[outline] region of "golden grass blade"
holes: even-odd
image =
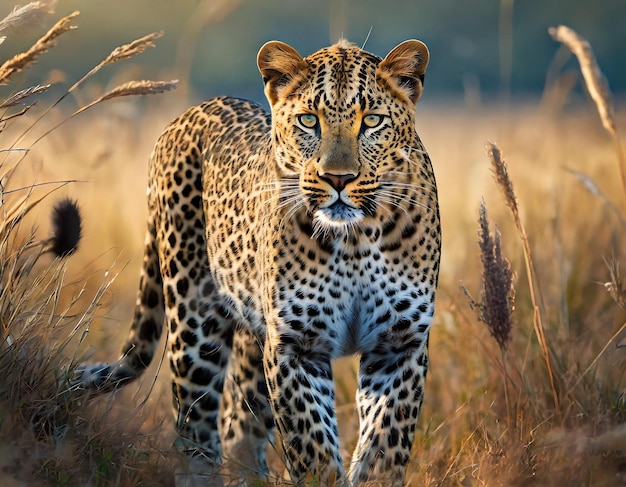
[[[43,36],[28,50],[14,56],[3,64],[0,68],[0,86],[7,84],[11,77],[15,74],[27,68],[35,62],[39,56],[55,46],[56,44],[55,39],[66,32],[77,28],[69,23],[80,13],[76,11],[61,19]]]

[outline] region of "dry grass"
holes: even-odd
[[[617,155],[624,196],[626,199],[626,156],[620,140],[614,113],[614,106],[609,86],[596,60],[590,45],[585,39],[569,27],[562,25],[548,29],[554,39],[566,45],[577,57],[587,90],[595,104],[603,126],[612,137]]]
[[[110,408],[114,402],[106,401],[89,408],[67,390],[64,378],[82,358],[78,348],[99,316],[104,316],[103,306],[117,274],[111,263],[96,270],[89,265],[76,269],[68,256],[75,253],[83,230],[80,212],[73,200],[63,199],[54,205],[48,238],[40,238],[32,223],[42,224],[47,217],[47,201],[78,183],[76,178],[48,179],[42,164],[58,164],[53,171],[58,177],[60,165],[75,173],[75,164],[55,160],[50,154],[67,154],[49,147],[66,137],[55,140],[51,133],[65,123],[97,104],[129,95],[162,93],[173,88],[176,83],[155,81],[132,81],[112,90],[67,116],[55,106],[92,76],[93,70],[30,119],[35,102],[50,86],[33,86],[4,95],[0,107],[0,309],[0,485],[168,485],[172,464],[161,451],[165,448],[155,437],[146,434],[151,425],[161,421],[158,410],[141,409],[130,414]],[[77,11],[59,21],[26,52],[14,55],[0,67],[0,84],[9,83],[13,75],[32,66],[36,59],[55,46],[55,39],[74,28],[69,23],[78,16]],[[118,48],[99,67],[139,54],[160,35],[155,34]],[[9,35],[16,25],[29,21],[42,4],[35,2],[12,13],[0,23],[0,28]],[[38,152],[32,147],[40,140],[45,150]]]
[[[432,156],[439,181],[444,247],[435,325],[431,337],[431,365],[409,479],[410,485],[447,486],[623,486],[626,475],[626,370],[624,293],[619,262],[623,259],[624,215],[615,202],[624,196],[614,165],[617,131],[608,137],[588,106],[564,109],[527,105],[503,114],[489,110],[419,109],[417,127]],[[3,289],[0,306],[4,342],[0,346],[0,485],[169,485],[176,463],[168,449],[173,440],[167,379],[161,377],[146,406],[141,404],[156,372],[147,373],[144,385],[95,404],[83,404],[64,393],[56,378],[64,366],[91,354],[93,360],[115,358],[132,314],[145,225],[146,160],[159,132],[187,101],[140,110],[117,95],[112,105],[106,92],[81,106],[100,104],[97,118],[79,109],[66,115],[56,101],[34,113],[27,108],[47,87],[35,86],[3,95],[2,121],[9,122],[0,137],[0,171],[3,192],[0,255]],[[80,248],[67,260],[50,257],[51,239],[36,236],[53,234],[47,204],[49,191],[78,199],[84,219]],[[354,358],[335,364],[340,430],[347,451],[356,440]],[[488,309],[480,317],[472,311],[460,283]],[[129,53],[139,46],[148,47],[154,39],[147,36],[119,49]],[[130,82],[107,93],[132,93],[142,82]],[[79,89],[92,71],[66,91]],[[485,141],[498,140],[485,155]],[[76,125],[75,112],[80,111],[82,124]],[[489,233],[491,222],[497,222],[497,232]],[[490,214],[480,210],[483,197]],[[618,126],[620,113],[611,115]],[[480,237],[476,239],[478,213]]]
[[[56,46],[56,39],[63,34],[75,28],[70,22],[80,13],[75,12],[61,19],[43,36],[29,49],[23,53],[18,54],[7,60],[0,68],[0,86],[8,83],[14,75],[32,66],[36,61],[39,56]]]

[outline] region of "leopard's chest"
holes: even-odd
[[[277,262],[271,310],[266,308],[266,312],[279,316],[283,334],[297,333],[324,342],[334,357],[359,352],[384,329],[392,326],[405,311],[429,308],[432,302],[432,290],[420,268],[402,245],[394,250],[381,250],[380,242],[363,239],[355,244],[352,237],[339,237],[333,242],[322,243],[306,236],[296,239],[285,236],[282,242],[291,244],[281,247]],[[417,316],[414,310],[409,319]]]

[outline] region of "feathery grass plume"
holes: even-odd
[[[616,124],[612,96],[608,83],[598,64],[589,42],[569,27],[562,25],[548,28],[549,34],[557,41],[567,46],[577,58],[581,69],[586,88],[595,104],[603,126],[612,138],[617,156],[623,192],[626,198],[626,156],[619,137]]]
[[[0,66],[0,86],[7,84],[11,77],[15,74],[27,68],[37,61],[38,56],[44,53],[56,45],[55,39],[66,32],[77,28],[70,23],[72,19],[79,15],[78,10],[60,19],[44,36],[43,36],[29,49],[23,53],[17,54]]]
[[[54,206],[52,213],[52,235],[48,242],[48,250],[60,257],[65,257],[75,252],[77,248],[82,235],[82,221],[80,211],[77,202],[68,198],[64,198]]]
[[[480,205],[479,218],[479,245],[483,270],[482,277],[483,285],[480,308],[480,318],[487,326],[504,353],[510,340],[513,325],[512,314],[514,309],[515,291],[513,283],[514,273],[508,260],[502,255],[501,244],[501,235],[496,226],[493,236],[490,231],[484,199]]]
[[[35,1],[23,6],[16,6],[11,13],[10,13],[0,21],[0,33],[4,36],[10,35],[33,24],[41,24],[46,16],[50,14],[53,10],[50,5],[45,2]]]
[[[534,317],[533,321],[535,334],[545,362],[552,390],[554,405],[558,410],[559,402],[547,339],[545,333],[539,301],[541,294],[538,290],[538,285],[531,252],[530,244],[524,227],[521,221],[518,203],[505,161],[502,156],[501,152],[495,143],[490,142],[487,147],[487,152],[489,156],[495,180],[502,192],[506,203],[513,215],[516,228],[522,244],[531,301],[534,311]]]
[[[502,254],[500,233],[496,226],[493,236],[490,232],[486,206],[483,198],[480,205],[478,240],[483,271],[482,276],[481,302],[476,302],[465,287],[460,287],[469,300],[470,308],[477,311],[479,320],[486,324],[487,328],[498,344],[502,358],[501,368],[504,384],[504,393],[507,415],[507,419],[511,420],[508,387],[510,379],[507,369],[506,354],[513,327],[512,313],[514,309],[515,291],[513,282],[514,272],[509,262]]]
[[[508,173],[508,169],[499,149],[495,143],[489,143],[487,149],[492,165],[493,174],[497,184],[501,188],[506,203],[513,214],[515,224],[518,230],[522,227],[519,215],[519,211],[517,199],[515,193],[511,179]]]
[[[0,108],[7,108],[15,106],[21,103],[25,99],[31,96],[36,95],[42,93],[46,91],[50,88],[51,84],[44,85],[35,85],[17,92],[5,100],[0,104]]]

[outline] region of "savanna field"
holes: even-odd
[[[606,110],[612,98],[602,86],[582,39],[562,41],[580,57],[585,73],[552,73],[542,96],[520,102],[470,98],[445,105],[428,99],[428,82],[418,113],[417,130],[432,159],[438,182],[443,232],[443,250],[435,320],[430,339],[430,368],[408,475],[410,486],[626,486],[626,296],[621,279],[626,233],[626,201],[623,111]],[[53,43],[80,22],[80,16],[61,20],[22,57],[6,58],[0,49],[0,172],[2,220],[0,224],[0,486],[172,485],[181,458],[170,449],[175,437],[172,421],[167,358],[156,361],[140,381],[115,394],[88,402],[69,391],[63,380],[79,362],[116,360],[132,319],[145,233],[147,161],[154,142],[166,123],[196,101],[183,84],[159,80],[138,82],[123,64],[146,49],[158,49],[158,35],[121,46],[103,61],[95,58],[84,79],[63,81],[47,88],[47,74],[35,86],[21,84],[19,72],[34,69],[34,60],[57,48]],[[358,436],[355,403],[357,358],[336,362],[337,408],[346,461]],[[54,206],[67,197],[77,201],[82,217],[82,238],[76,251],[61,259],[50,252],[63,225],[50,223]],[[271,478],[260,485],[275,485],[283,472],[279,451],[272,455]],[[112,73],[108,86],[92,80],[91,67]]]

